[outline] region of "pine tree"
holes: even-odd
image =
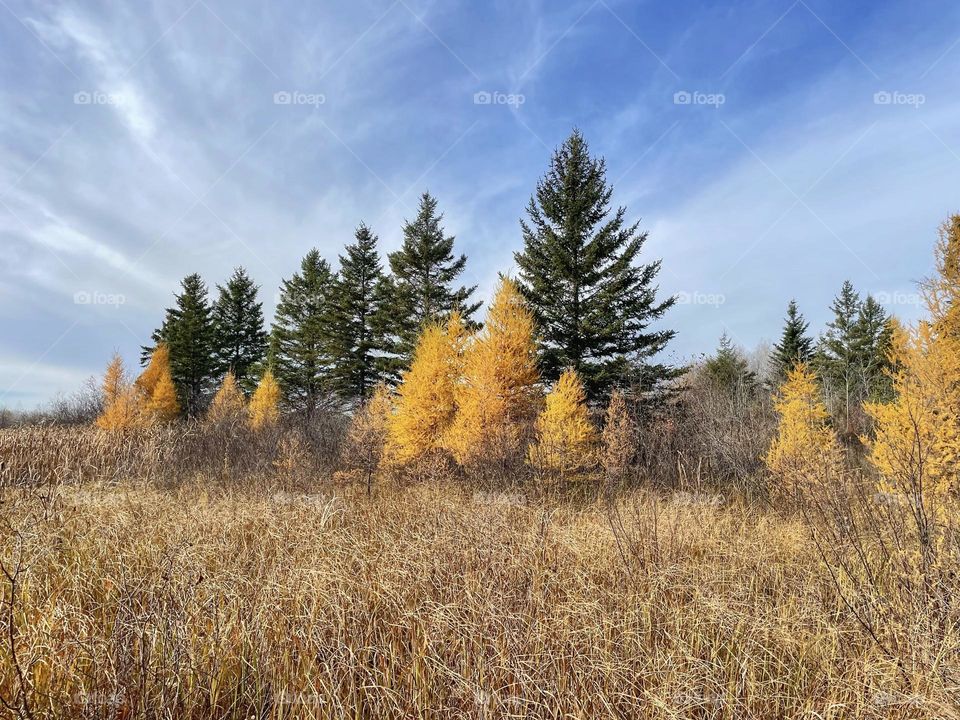
[[[457,389],[457,414],[447,438],[448,446],[459,463],[468,464],[480,459],[510,459],[521,452],[523,439],[535,419],[539,377],[536,362],[535,330],[533,317],[515,283],[509,278],[501,277],[493,302],[489,309],[484,328],[469,345],[465,353],[463,378]]]
[[[272,370],[268,368],[264,373],[256,389],[253,394],[247,407],[250,425],[255,430],[275,426],[279,421],[280,388],[274,377]]]
[[[401,248],[388,256],[393,276],[391,286],[392,290],[391,313],[394,336],[393,352],[396,358],[395,364],[402,369],[409,364],[412,351],[421,330],[429,322],[444,322],[454,310],[459,312],[464,322],[468,324],[481,303],[471,303],[470,298],[476,287],[454,287],[454,283],[464,270],[466,263],[466,255],[454,256],[454,237],[446,235],[442,225],[443,215],[437,212],[437,201],[426,191],[421,197],[416,219],[405,223],[403,230],[404,239]]]
[[[214,334],[207,288],[198,274],[192,274],[181,281],[182,293],[175,294],[176,306],[167,310],[163,325],[151,335],[155,346],[162,342],[169,347],[171,372],[181,405],[189,416],[195,416],[203,409],[216,373],[216,362],[214,356]],[[154,348],[144,348],[143,360],[148,359]]]
[[[217,286],[219,296],[212,309],[215,356],[218,373],[223,374],[232,371],[241,389],[248,395],[253,391],[256,383],[254,371],[265,358],[267,343],[267,334],[264,328],[262,305],[257,299],[259,289],[242,268],[236,268],[225,286]]]
[[[180,408],[172,375],[169,348],[165,342],[159,342],[151,355],[147,367],[135,382],[144,399],[144,424],[165,423],[171,422],[179,416]]]
[[[855,361],[860,387],[857,396],[859,400],[876,400],[890,399],[892,391],[889,372],[890,368],[889,354],[891,350],[892,330],[887,314],[883,307],[869,294],[862,303],[853,332],[853,344],[855,351]]]
[[[828,389],[839,396],[845,436],[852,433],[852,413],[859,405],[859,374],[857,340],[857,320],[861,311],[861,300],[850,281],[845,281],[840,292],[831,305],[834,318],[828,323],[826,331],[821,339],[817,355],[817,368],[822,379]]]
[[[389,304],[389,291],[376,247],[379,239],[362,222],[355,232],[355,242],[346,247],[346,254],[340,257],[340,270],[333,288],[332,319],[330,326],[330,351],[335,361],[331,374],[331,386],[344,402],[351,404],[362,403],[369,397],[374,387],[388,378],[388,363],[384,353],[389,349],[387,334]]]
[[[228,370],[219,389],[212,400],[207,411],[206,418],[209,422],[218,423],[238,420],[245,414],[246,406],[244,396],[233,373]]]
[[[456,386],[462,374],[462,356],[466,333],[460,314],[455,311],[445,325],[431,323],[426,326],[415,349],[411,368],[405,373],[397,390],[396,409],[390,418],[386,455],[391,463],[403,465],[445,448],[445,440],[455,416],[456,408]]]
[[[528,457],[530,463],[540,472],[564,477],[584,471],[594,464],[597,444],[597,432],[590,420],[585,389],[575,370],[568,369],[561,376],[546,398],[545,407],[536,421],[536,440],[529,450]]]
[[[788,372],[799,363],[809,363],[813,357],[814,341],[807,333],[809,324],[800,313],[795,300],[791,300],[788,306],[786,319],[780,341],[774,345],[771,360],[771,364],[774,375],[780,382],[786,379]]]
[[[836,435],[828,424],[829,415],[822,399],[815,375],[806,364],[798,363],[788,373],[787,379],[781,386],[775,399],[775,409],[780,418],[777,433],[765,459],[768,469],[783,482],[788,490],[806,489],[840,468],[842,459],[841,450]]]
[[[756,377],[754,372],[750,370],[748,361],[731,340],[725,331],[721,337],[717,352],[704,363],[703,372],[706,379],[713,387],[728,392],[750,391],[756,384]]]
[[[142,409],[141,394],[137,388],[128,381],[122,360],[118,353],[114,355],[106,370],[102,384],[103,404],[103,411],[96,421],[96,425],[101,429],[114,431],[131,429],[141,425]]]
[[[318,410],[331,404],[330,374],[333,363],[330,352],[330,303],[334,279],[329,266],[316,249],[311,249],[302,260],[300,272],[283,281],[272,330],[270,355],[273,368],[288,405],[310,417]]]
[[[627,225],[623,206],[611,213],[612,188],[606,182],[605,160],[592,158],[581,132],[575,131],[553,155],[548,172],[539,183],[527,209],[528,221],[520,220],[525,248],[515,255],[522,290],[532,305],[541,335],[541,368],[546,380],[556,381],[566,367],[573,367],[583,378],[591,401],[602,400],[613,386],[635,384],[644,392],[677,375],[675,371],[650,361],[674,337],[674,331],[649,329],[674,303],[673,297],[657,303],[655,281],[661,262],[636,265],[648,234],[638,232],[638,223]]]

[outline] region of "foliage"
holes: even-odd
[[[389,388],[381,383],[374,390],[371,396],[355,413],[346,436],[341,462],[347,473],[355,473],[360,475],[369,493],[372,488],[373,479],[384,460],[384,451],[387,443],[389,426],[393,412],[393,401]]]
[[[733,343],[725,332],[721,337],[719,347],[715,354],[707,359],[702,368],[704,378],[717,389],[728,392],[736,392],[740,390],[751,390],[756,384],[756,375],[749,367],[749,363],[740,350]]]
[[[455,310],[445,325],[431,323],[426,326],[415,349],[410,369],[405,373],[397,391],[396,408],[389,421],[387,456],[392,463],[405,464],[422,458],[428,454],[444,448],[447,434],[455,418],[457,385],[462,373],[462,358],[466,332],[461,316]]]
[[[536,439],[529,451],[529,460],[536,469],[542,472],[563,477],[581,472],[594,465],[597,441],[597,433],[590,419],[585,389],[576,371],[568,368],[561,376],[546,398],[545,405],[536,422]]]
[[[813,356],[813,339],[807,333],[809,324],[800,313],[796,301],[792,299],[788,306],[786,318],[780,341],[774,345],[771,360],[772,369],[779,382],[783,382],[786,378],[788,372],[798,363],[809,363]]]
[[[469,464],[481,458],[488,460],[513,456],[522,449],[522,443],[536,415],[539,375],[537,368],[533,317],[515,283],[509,278],[501,277],[483,329],[468,345],[463,359],[463,376],[457,387],[456,397],[457,405],[456,416],[445,441],[459,464]]]
[[[376,247],[378,239],[366,225],[362,224],[356,230],[354,243],[346,247],[346,254],[340,257],[340,270],[334,284],[332,294],[330,329],[330,353],[336,360],[331,370],[331,387],[346,404],[361,403],[368,399],[376,386],[389,377],[389,363],[384,353],[390,349],[387,333],[389,316],[391,312],[388,283],[383,273]]]
[[[104,408],[102,413],[96,420],[97,426],[105,430],[125,430],[137,427],[141,423],[142,411],[141,392],[127,379],[122,360],[119,354],[115,354],[108,366],[105,373],[102,386],[104,401]]]
[[[214,331],[206,286],[198,274],[191,274],[181,282],[182,292],[175,295],[175,306],[167,309],[163,325],[151,335],[155,347],[161,343],[166,343],[169,349],[171,372],[181,406],[190,417],[196,416],[204,407],[216,373],[216,362],[213,355],[214,345]],[[143,360],[153,353],[153,348],[144,348]]]
[[[776,436],[766,456],[766,463],[770,471],[785,484],[788,490],[798,490],[808,486],[823,475],[839,468],[842,460],[842,452],[835,434],[828,424],[829,415],[822,399],[821,391],[814,374],[804,363],[798,363],[787,375],[786,381],[780,386],[774,405],[780,420]]]
[[[147,367],[137,380],[135,384],[144,398],[144,404],[145,424],[172,422],[180,415],[180,408],[171,372],[169,349],[166,343],[160,341],[152,353]]]
[[[606,182],[606,161],[592,158],[581,132],[576,131],[554,152],[547,174],[540,180],[527,208],[528,220],[520,220],[525,247],[515,255],[521,287],[535,314],[540,334],[541,367],[545,380],[554,382],[570,366],[584,379],[590,401],[603,401],[614,386],[638,384],[644,392],[677,375],[662,365],[652,364],[652,357],[661,351],[675,334],[671,331],[649,329],[675,303],[673,297],[657,303],[655,281],[661,262],[636,265],[648,234],[638,232],[638,223],[627,225],[623,206],[611,213],[610,202],[613,190]]]
[[[209,422],[220,422],[235,421],[244,416],[246,409],[246,402],[232,371],[228,371],[225,376],[220,387],[208,407],[206,418]]]
[[[258,288],[243,268],[236,268],[225,286],[217,286],[219,295],[212,309],[212,319],[214,334],[214,353],[217,372],[223,374],[231,370],[244,394],[249,395],[256,385],[255,371],[265,359],[267,344],[267,334],[264,328],[262,303],[257,300]]]
[[[279,420],[279,407],[281,396],[280,388],[271,369],[267,368],[260,380],[247,406],[247,410],[251,427],[255,430],[275,426]]]
[[[272,367],[283,392],[286,405],[293,410],[302,412],[309,418],[321,409],[331,405],[330,370],[335,361],[330,352],[330,302],[334,279],[329,266],[316,249],[311,249],[302,260],[300,272],[283,281],[272,330],[270,354]]]
[[[633,461],[636,451],[637,427],[628,410],[625,396],[621,390],[615,390],[612,394],[606,410],[601,439],[602,449],[601,464],[609,482],[618,482],[624,480]]]
[[[469,324],[472,316],[481,304],[469,301],[476,287],[454,287],[454,283],[463,272],[466,264],[466,255],[454,256],[454,237],[446,235],[442,225],[443,215],[437,212],[437,200],[426,192],[421,196],[416,219],[404,223],[402,248],[389,254],[389,262],[393,275],[391,309],[395,339],[393,348],[400,369],[408,366],[420,331],[430,322],[445,322],[453,311],[458,311],[464,323]]]

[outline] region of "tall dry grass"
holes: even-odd
[[[323,486],[297,493],[194,482],[166,489],[146,485],[93,483],[46,492],[10,488],[3,493],[5,528],[0,556],[6,569],[24,568],[14,587],[5,583],[3,620],[11,635],[0,646],[0,697],[24,717],[155,718],[463,717],[636,718],[951,718],[950,689],[922,667],[899,668],[862,631],[841,602],[802,521],[710,495],[630,493],[607,505],[526,501],[519,495],[469,492],[445,484],[379,488],[370,499],[362,488]]]

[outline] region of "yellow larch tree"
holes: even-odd
[[[124,430],[137,427],[141,423],[142,407],[142,396],[139,390],[128,381],[122,359],[119,354],[115,354],[108,366],[105,373],[102,385],[103,401],[103,411],[96,421],[96,425],[102,429],[109,430]]]
[[[246,402],[232,371],[228,371],[223,380],[221,386],[215,395],[207,411],[206,420],[215,423],[239,419],[246,411]]]
[[[463,348],[467,335],[461,316],[454,312],[445,325],[431,324],[425,328],[419,338],[410,369],[405,373],[397,391],[395,411],[390,417],[387,440],[387,454],[391,462],[401,464],[412,462],[434,451],[443,449],[446,436],[455,416],[457,384],[462,373]]]
[[[159,343],[152,353],[147,367],[137,380],[135,384],[143,396],[144,402],[142,423],[146,425],[171,422],[177,418],[180,412],[180,408],[170,366],[169,347],[164,343]]]
[[[274,426],[278,423],[280,415],[279,407],[281,392],[272,370],[268,368],[264,373],[250,400],[247,409],[250,425],[255,430]]]
[[[780,387],[774,400],[774,407],[779,417],[777,433],[765,458],[767,467],[791,490],[804,489],[833,472],[837,472],[842,467],[842,451],[835,432],[828,424],[829,417],[816,376],[805,363],[798,363],[794,368],[788,371],[786,380]]]
[[[595,463],[598,439],[596,430],[590,419],[583,385],[577,372],[569,368],[561,376],[545,400],[545,407],[536,420],[536,437],[528,453],[528,460],[537,470],[566,477],[585,470]]]
[[[463,375],[456,392],[457,409],[455,419],[447,435],[447,445],[458,463],[468,464],[480,458],[484,459],[512,457],[522,449],[522,442],[536,416],[539,376],[536,362],[535,325],[533,316],[514,282],[503,276],[496,292],[481,333],[470,341],[464,354]]]
[[[940,227],[935,253],[936,274],[921,284],[929,317],[910,330],[899,326],[895,328],[892,356],[894,401],[884,404],[870,404],[865,409],[874,422],[874,437],[865,439],[871,451],[871,459],[881,476],[881,491],[900,493],[915,502],[925,492],[939,501],[960,496],[960,347],[960,215],[954,215]]]

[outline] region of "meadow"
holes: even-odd
[[[323,457],[305,436],[284,428],[258,445],[198,427],[159,428],[118,438],[93,428],[22,428],[0,432],[3,467],[3,640],[0,644],[0,694],[9,717],[170,718],[445,717],[644,718],[956,718],[958,633],[951,620],[937,634],[897,588],[891,564],[866,592],[851,561],[862,548],[847,535],[825,555],[822,540],[837,529],[827,514],[686,478],[670,487],[536,489],[529,484],[480,485],[451,477],[381,479],[371,490],[306,459]],[[868,629],[853,602],[866,603],[879,621]]]

